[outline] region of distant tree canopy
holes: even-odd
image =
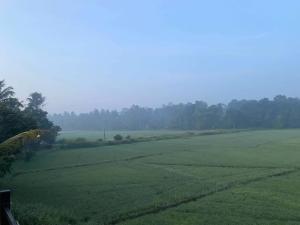
[[[131,130],[154,129],[173,129],[196,130],[225,128],[235,128],[239,129],[244,128],[300,128],[300,98],[289,98],[282,95],[278,95],[274,99],[270,100],[266,98],[259,100],[233,100],[228,104],[223,104],[209,105],[201,100],[194,103],[180,104],[168,104],[156,109],[142,107],[135,105],[128,109],[124,109],[121,111],[97,110],[87,113],[76,114],[72,112],[68,113],[50,115],[49,119],[66,130],[100,130],[104,129],[117,130],[124,129]]]

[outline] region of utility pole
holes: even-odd
[[[103,134],[103,140],[106,141],[106,132],[105,127],[104,125]]]
[[[103,122],[103,141],[106,141],[106,120],[104,115]]]

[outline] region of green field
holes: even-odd
[[[158,131],[150,130],[146,130],[144,131],[107,131],[106,130],[105,135],[108,140],[112,140],[113,138],[116,134],[120,134],[125,137],[129,134],[132,138],[143,137],[147,137],[163,135],[171,135],[182,134],[183,132],[184,131],[174,130],[162,130]],[[64,139],[62,138],[69,139],[75,139],[79,137],[81,137],[85,138],[90,141],[95,141],[99,139],[99,138],[103,139],[104,133],[104,131],[62,131],[58,137],[58,139]]]
[[[83,149],[55,150],[49,150],[38,153],[30,162],[19,161],[15,164],[11,175],[1,180],[1,188],[11,188],[13,192],[13,202],[21,210],[28,210],[29,215],[33,210],[40,214],[44,210],[56,216],[65,215],[70,219],[71,223],[84,224],[163,225],[197,225],[202,224],[221,225],[238,224],[246,225],[258,224],[262,225],[277,224],[300,224],[300,130],[273,130],[269,131],[252,131],[166,140]],[[101,132],[95,133],[91,132],[83,133],[69,132],[61,135],[66,138],[82,136],[93,139],[99,136]],[[154,135],[153,131],[149,133],[129,133],[133,136]],[[157,135],[164,133],[160,131]]]

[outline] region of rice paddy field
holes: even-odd
[[[17,161],[14,166],[12,174],[0,180],[1,188],[10,188],[13,192],[13,203],[21,211],[27,210],[27,214],[36,213],[42,216],[44,212],[52,213],[53,217],[67,218],[66,223],[74,224],[167,225],[227,225],[231,224],[254,225],[268,225],[272,224],[285,225],[300,224],[300,130],[268,130],[264,131],[250,131],[164,140],[102,147],[63,150],[55,149],[39,152],[29,162]],[[67,132],[60,135],[66,138],[74,137],[99,138],[101,132]],[[136,136],[165,134],[167,131],[124,132],[122,134]]]

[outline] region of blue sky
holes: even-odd
[[[210,103],[227,102],[234,98],[251,98],[272,97],[277,94],[283,94],[300,97],[300,31],[299,27],[300,15],[300,1],[294,0],[278,1],[272,0],[212,0],[208,1],[194,0],[118,0],[95,1],[87,0],[48,0],[0,0],[0,79],[5,79],[8,84],[13,86],[18,96],[23,100],[31,91],[41,91],[47,98],[47,109],[51,112],[73,111],[84,112],[98,108],[119,109],[135,104],[146,106],[157,106],[171,102],[177,103],[198,100],[204,100]]]

